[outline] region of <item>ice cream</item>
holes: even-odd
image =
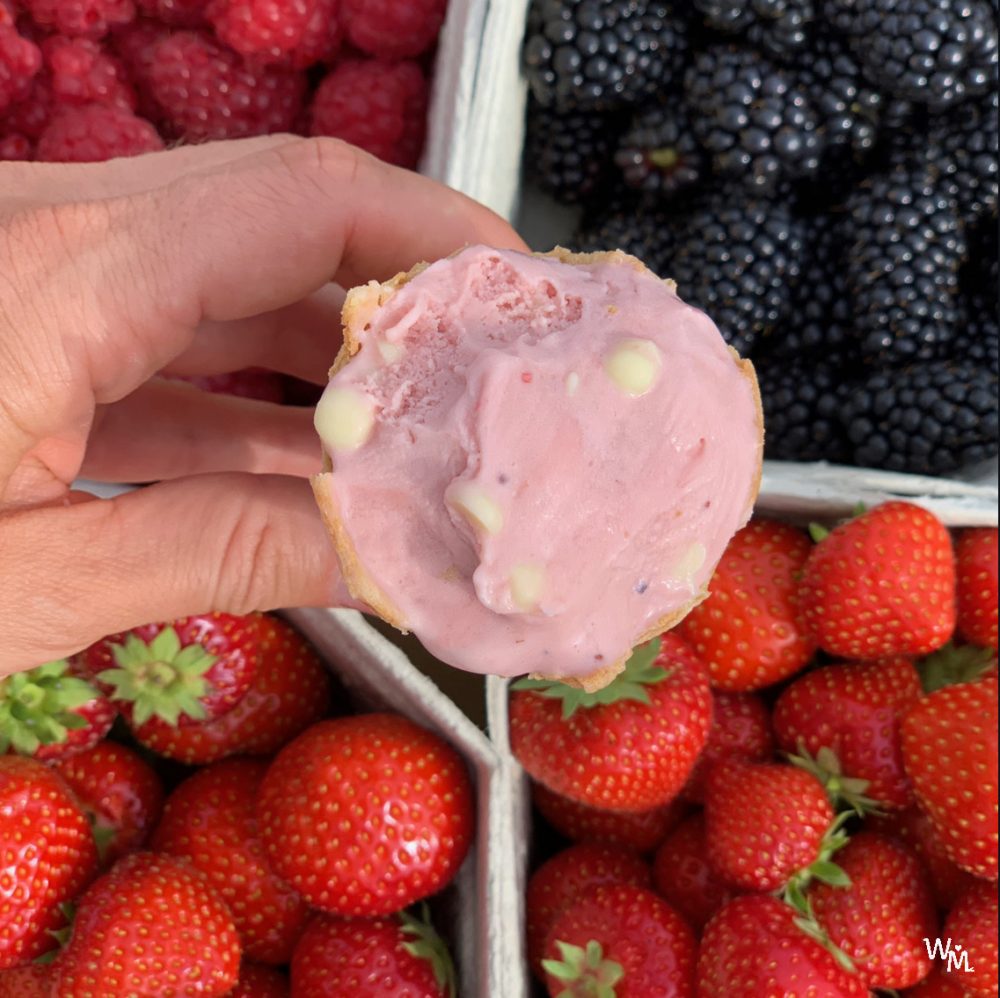
[[[312,483],[352,595],[397,628],[414,632],[433,655],[459,668],[487,674],[562,676],[594,689],[615,676],[633,646],[669,628],[706,595],[706,585],[730,537],[748,518],[758,489],[762,455],[762,416],[753,369],[730,350],[709,317],[679,300],[673,286],[624,253],[531,255],[476,246],[388,281],[352,289],[343,311],[345,341],[315,415],[327,468]]]

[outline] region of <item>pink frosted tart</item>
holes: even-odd
[[[344,341],[314,418],[324,451],[324,471],[313,478],[314,491],[352,596],[399,630],[414,632],[432,654],[455,667],[484,674],[556,676],[593,690],[613,679],[635,645],[675,625],[700,600],[729,538],[749,519],[760,481],[764,429],[754,369],[730,349],[709,317],[681,301],[672,282],[661,280],[634,258],[620,252],[577,255],[562,250],[532,255],[475,246],[380,284],[373,282],[349,291],[343,311]]]

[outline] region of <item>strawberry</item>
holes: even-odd
[[[46,964],[28,964],[20,967],[0,971],[0,998],[52,998],[52,968]]]
[[[648,853],[656,848],[683,813],[683,804],[677,801],[647,811],[633,812],[614,812],[592,807],[559,795],[540,784],[533,782],[531,791],[533,803],[544,819],[559,833],[572,841],[601,843],[621,846],[639,853]]]
[[[287,977],[278,970],[270,966],[245,962],[241,965],[239,979],[235,988],[228,994],[226,998],[290,998],[290,986]]]
[[[68,757],[99,742],[109,731],[117,714],[112,704],[65,660],[51,662],[33,669],[0,678],[0,755],[11,750],[45,761]]]
[[[134,853],[124,858],[94,882],[80,898],[70,938],[54,964],[56,982],[54,992],[62,998],[126,998],[133,995],[169,995],[196,994],[205,998],[226,995],[237,983],[240,954],[237,933],[225,905],[199,874],[177,858],[149,853]]]
[[[677,632],[686,639],[706,664],[713,688],[736,692],[756,690],[779,681],[801,670],[812,658],[816,644],[799,623],[797,600],[797,578],[812,548],[808,535],[793,526],[767,519],[754,519],[732,537],[709,583],[710,596],[692,610],[677,627]]]
[[[80,654],[81,664],[114,702],[141,738],[146,724],[154,717],[170,727],[215,719],[233,708],[250,688],[256,664],[257,615],[241,616],[221,613],[211,613],[179,619],[171,624],[152,623],[104,638]]]
[[[279,752],[264,777],[258,793],[257,812],[259,832],[273,868],[315,908],[346,916],[387,915],[438,891],[452,880],[472,844],[474,817],[473,789],[461,756],[441,738],[401,716],[387,713],[373,713],[323,721],[314,725]]]
[[[998,646],[998,563],[998,528],[971,528],[959,532],[956,542],[957,580],[957,631],[967,642],[996,650]]]
[[[622,883],[649,888],[651,880],[649,866],[637,855],[607,846],[587,843],[572,846],[554,855],[534,871],[529,879],[526,890],[526,938],[529,964],[540,980],[545,980],[541,963],[549,931],[560,914],[591,889],[605,884]]]
[[[959,896],[977,880],[971,874],[960,868],[949,859],[935,830],[931,818],[916,805],[904,811],[883,815],[870,815],[864,824],[869,830],[894,837],[903,843],[918,857],[926,874],[937,908],[944,910],[950,909]]]
[[[953,951],[967,953],[968,970],[952,970],[954,975],[969,994],[978,998],[995,998],[998,994],[998,904],[997,885],[983,882],[974,885],[960,898],[946,918],[942,933],[943,940],[951,940]]]
[[[771,720],[767,706],[757,695],[748,693],[729,693],[713,690],[713,718],[707,742],[681,794],[684,800],[701,803],[704,796],[705,773],[715,761],[726,756],[733,755],[755,761],[766,761],[774,752],[774,741],[771,730]]]
[[[256,829],[255,798],[268,764],[264,760],[230,759],[205,767],[183,782],[171,793],[151,843],[152,849],[185,859],[200,872],[227,904],[240,937],[241,948],[246,958],[268,964],[287,963],[307,920],[307,907],[300,897],[270,870]],[[233,877],[233,870],[239,870],[239,877]]]
[[[697,945],[693,932],[680,916],[664,901],[650,891],[628,884],[612,884],[594,888],[561,914],[552,926],[545,947],[546,958],[543,963],[549,995],[557,998],[584,998],[591,995],[615,995],[619,998],[694,998],[694,968]]]
[[[954,554],[948,530],[935,515],[911,503],[895,500],[875,507],[840,525],[827,534],[817,531],[821,538],[805,563],[799,585],[800,606],[804,621],[823,651],[835,656],[861,660],[926,654],[944,645],[954,631],[956,615],[956,578]]]
[[[331,694],[330,674],[320,659],[297,632],[280,619],[269,615],[258,615],[255,641],[259,656],[251,686],[234,708],[214,720],[174,728],[154,718],[137,733],[140,742],[158,754],[188,764],[207,764],[235,754],[269,755],[327,713]]]
[[[0,757],[0,969],[19,965],[51,949],[56,943],[49,931],[60,928],[65,920],[61,906],[73,900],[97,868],[97,852],[88,822],[62,779],[47,766],[33,759],[12,755]]]
[[[841,886],[819,883],[810,888],[808,897],[817,921],[835,945],[852,959],[859,975],[870,988],[899,988],[914,985],[930,973],[932,966],[923,940],[936,936],[938,922],[929,885],[917,857],[893,839],[870,832],[858,832],[837,855],[837,863],[850,880],[849,885]]]
[[[455,998],[454,970],[447,949],[428,922],[405,914],[373,919],[344,919],[320,914],[310,922],[296,948],[291,963],[291,998],[387,998],[393,996],[420,998]]]
[[[960,980],[963,975],[959,974],[948,974],[940,965],[926,978],[919,984],[912,988],[907,989],[902,993],[908,998],[969,998],[969,993],[962,987]]]
[[[786,752],[816,755],[824,748],[835,755],[842,771],[848,778],[865,781],[864,794],[884,808],[901,809],[912,803],[912,788],[903,766],[899,730],[902,714],[923,695],[920,678],[912,662],[902,657],[875,662],[829,665],[796,678],[780,695],[774,707],[772,721],[779,746]]]
[[[140,755],[125,746],[111,741],[105,741],[84,752],[54,764],[61,777],[65,780],[90,821],[101,855],[102,865],[109,866],[126,854],[141,847],[159,819],[163,804],[163,787],[158,775]]]
[[[529,774],[554,792],[592,806],[621,811],[642,811],[668,803],[679,793],[708,737],[712,705],[705,668],[683,640],[669,633],[634,650],[624,670],[611,684],[594,693],[542,680],[521,680],[514,686],[510,701],[510,735],[512,751]]]
[[[796,912],[790,906],[771,896],[741,896],[731,901],[712,917],[703,933],[697,967],[698,998],[869,998],[869,990],[858,975],[842,966],[830,951],[803,930]]]
[[[824,837],[833,823],[834,813],[823,786],[816,777],[796,767],[780,763],[757,763],[731,758],[716,763],[708,773],[705,798],[705,837],[709,862],[724,882],[747,891],[770,891],[783,886],[795,874],[822,860]]]
[[[695,929],[700,930],[714,913],[734,896],[734,892],[716,876],[706,857],[704,814],[697,812],[688,817],[669,834],[656,852],[653,865],[653,879],[655,888]]]
[[[931,693],[912,706],[903,717],[901,728],[903,761],[920,806],[929,814],[945,852],[956,864],[978,876],[994,880],[997,876],[998,835],[997,830],[998,797],[997,782],[998,754],[998,681],[995,673],[979,681],[948,686]]]

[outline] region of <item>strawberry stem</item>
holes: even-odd
[[[789,762],[817,778],[822,784],[835,810],[845,805],[859,817],[881,813],[879,802],[865,795],[870,781],[845,775],[840,762],[834,751],[825,745],[813,757],[800,739],[798,746],[798,754],[785,754]]]
[[[578,710],[629,700],[649,704],[649,697],[645,687],[665,680],[670,674],[668,669],[654,665],[660,651],[661,643],[658,637],[634,649],[623,670],[613,681],[601,689],[590,692],[552,680],[524,678],[512,684],[514,690],[530,690],[542,696],[561,700],[563,720],[568,719]]]
[[[547,959],[542,961],[543,969],[553,977],[569,986],[558,993],[557,998],[616,998],[615,986],[624,976],[624,970],[621,964],[604,958],[602,945],[596,940],[589,940],[584,948],[561,941],[555,941],[561,955],[561,960]]]

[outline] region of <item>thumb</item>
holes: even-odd
[[[212,609],[238,613],[292,606],[350,605],[334,552],[318,513],[308,481],[279,476],[217,473],[165,482],[109,499],[95,499],[20,511],[3,517],[0,532],[0,566],[17,566],[17,571],[0,571],[0,675],[72,654],[108,634],[153,621],[168,620]]]

